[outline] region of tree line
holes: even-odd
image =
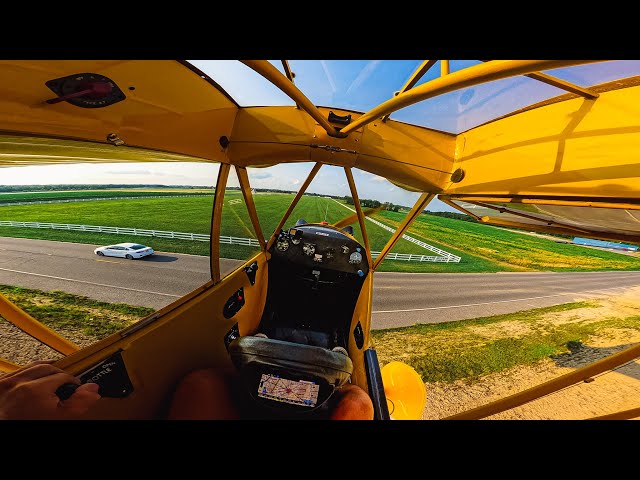
[[[56,191],[63,190],[96,190],[119,189],[149,188],[160,189],[158,188],[179,189],[209,189],[214,190],[214,187],[209,185],[197,186],[150,184],[52,184],[50,185],[0,185],[0,192],[6,193],[21,192]]]

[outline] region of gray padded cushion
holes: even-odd
[[[332,351],[319,347],[266,338],[249,336],[244,336],[236,339],[229,346],[229,352],[234,363],[238,368],[254,362],[266,365],[288,368],[311,374],[323,376],[332,376],[340,380],[336,383],[341,385],[347,381],[353,370],[353,365],[349,357],[341,353]]]

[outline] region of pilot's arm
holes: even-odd
[[[0,375],[0,420],[42,420],[73,419],[78,417],[85,412],[101,397],[98,392],[99,386],[94,383],[86,383],[81,385],[78,379],[58,368],[51,365],[51,361],[40,361],[25,366],[13,372]],[[55,393],[60,386],[69,383],[80,385],[67,400],[62,401]]]

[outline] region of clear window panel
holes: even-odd
[[[259,244],[236,173],[235,168],[231,166],[224,195],[224,201],[222,210],[220,232],[220,266],[221,276],[224,277],[234,271],[241,265],[260,251]]]
[[[304,162],[306,163],[287,163],[264,168],[248,168],[247,170],[256,209],[264,236],[267,241],[274,232],[282,217],[283,217],[301,186],[305,181],[313,167],[314,163]]]
[[[10,167],[3,168],[0,189],[0,292],[33,317],[76,344],[85,347],[136,322],[185,295],[210,280],[209,253],[209,231],[218,165],[199,161],[176,162],[173,155],[121,147],[110,149],[109,158],[100,163],[97,156],[104,145],[68,141],[67,149],[63,140],[21,138],[19,143],[4,136],[0,141],[0,153],[11,154],[19,147],[23,156],[30,150],[38,155],[50,155],[50,165]],[[60,354],[27,335],[4,319],[0,317],[0,357],[19,364],[40,360],[60,358]],[[54,164],[80,157],[96,158],[96,163]],[[118,249],[102,248],[117,245]],[[153,161],[141,162],[145,157]]]
[[[363,245],[363,238],[353,206],[348,204],[346,198],[352,196],[345,173],[344,168],[330,165],[323,165],[296,206],[284,227],[285,229],[296,225],[297,222],[320,224],[324,222],[333,225],[348,217],[352,217],[350,223],[344,226],[353,228],[353,236]]]

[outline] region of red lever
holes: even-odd
[[[109,94],[113,89],[112,84],[108,82],[91,82],[84,85],[82,85],[83,89],[69,94],[46,100],[46,103],[50,104],[54,104],[71,99],[80,97],[103,98]]]

